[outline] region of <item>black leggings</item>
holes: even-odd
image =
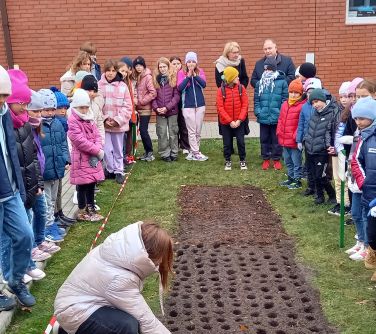
[[[105,306],[100,308],[91,315],[86,321],[81,324],[75,334],[139,334],[139,324],[137,320],[131,315],[125,312],[108,306]],[[60,327],[58,334],[68,334],[64,329]]]
[[[80,185],[76,186],[77,191],[78,205],[79,209],[84,209],[87,205],[90,206],[94,206],[94,200],[95,188],[96,182],[88,184]]]

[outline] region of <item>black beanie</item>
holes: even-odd
[[[278,70],[277,69],[277,62],[275,58],[276,57],[270,56],[272,57],[267,57],[264,62],[264,70],[266,69],[274,71]]]
[[[299,72],[299,73],[307,79],[310,78],[314,78],[316,75],[316,69],[315,65],[309,62],[307,62],[300,65]]]
[[[92,75],[87,75],[82,79],[81,84],[81,88],[87,91],[94,90],[92,91],[98,92],[98,83],[96,78]]]
[[[134,69],[136,66],[137,65],[141,65],[145,68],[146,68],[146,64],[144,58],[140,56],[138,56],[138,57],[134,59],[133,64]]]

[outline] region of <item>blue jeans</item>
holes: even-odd
[[[355,223],[356,229],[358,235],[358,239],[360,242],[364,242],[365,245],[368,245],[367,230],[367,217],[368,209],[364,207],[361,203],[362,194],[360,193],[353,193],[352,197],[352,201],[351,210],[352,217]]]
[[[4,277],[10,284],[14,285],[19,283],[28,269],[30,263],[33,238],[33,235],[24,206],[19,193],[16,193],[12,198],[4,202],[0,202],[0,230],[2,254],[2,267],[4,264],[4,250],[8,249],[8,263],[4,265],[9,265],[9,277]]]
[[[299,149],[295,149],[284,147],[283,148],[283,156],[285,164],[287,169],[287,173],[289,178],[298,179],[300,180],[302,176],[302,153]]]
[[[45,228],[47,221],[47,207],[45,195],[43,192],[41,195],[37,195],[35,203],[32,208],[33,213],[33,217],[32,224],[34,236],[34,243],[33,247],[39,246],[45,239]]]

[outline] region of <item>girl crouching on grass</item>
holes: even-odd
[[[94,122],[94,115],[90,108],[90,98],[87,92],[82,89],[77,89],[74,94],[70,109],[71,113],[68,122],[69,125],[68,136],[72,144],[70,178],[71,184],[77,185],[79,210],[77,216],[77,221],[90,221],[94,222],[102,220],[103,216],[99,215],[95,210],[94,193],[95,186],[97,182],[104,180],[104,175],[102,166],[100,162],[103,159],[104,155],[100,134]]]
[[[180,97],[176,84],[176,74],[172,69],[169,60],[163,57],[158,60],[156,69],[154,72],[153,81],[157,91],[157,97],[153,100],[152,105],[153,110],[157,113],[157,119],[156,130],[158,138],[158,151],[163,161],[168,162],[177,160],[178,154],[178,105]]]

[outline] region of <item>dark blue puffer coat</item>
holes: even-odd
[[[58,119],[54,118],[44,118],[42,122],[42,129],[44,136],[41,140],[42,149],[45,156],[45,168],[43,178],[45,181],[54,180],[60,179],[64,177],[65,167],[70,161],[68,148],[67,141],[67,136],[63,126]]]

